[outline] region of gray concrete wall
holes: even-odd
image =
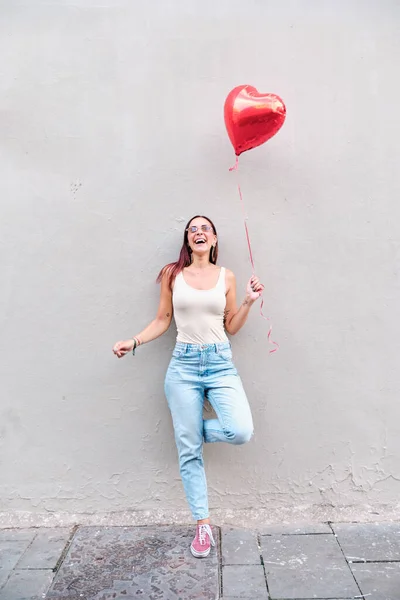
[[[185,220],[198,212],[211,216],[219,230],[222,263],[236,272],[240,298],[250,271],[235,174],[227,171],[235,159],[223,124],[223,102],[231,88],[244,82],[280,95],[287,103],[287,121],[279,134],[265,145],[241,156],[240,175],[257,269],[266,286],[265,301],[281,351],[268,355],[267,326],[255,308],[245,328],[232,340],[234,355],[254,412],[256,432],[253,442],[241,448],[217,445],[205,449],[211,508],[223,511],[249,508],[279,510],[302,507],[392,505],[400,494],[400,432],[399,205],[400,5],[397,1],[316,0],[292,1],[226,0],[133,2],[126,0],[4,1],[0,2],[1,306],[0,511],[38,513],[149,510],[148,515],[187,508],[180,481],[170,418],[163,392],[163,380],[175,334],[174,327],[162,338],[119,362],[111,353],[113,343],[140,330],[155,314],[159,295],[154,279],[162,266],[178,256]]]

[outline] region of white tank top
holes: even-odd
[[[177,341],[180,342],[201,345],[228,341],[224,327],[224,314],[226,303],[225,268],[221,267],[219,277],[215,287],[208,290],[198,290],[187,284],[181,272],[176,276],[173,291],[173,300],[174,316],[177,328]]]

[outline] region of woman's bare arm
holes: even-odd
[[[227,285],[226,302],[225,317],[224,321],[226,331],[232,335],[236,334],[244,325],[248,317],[250,309],[254,302],[259,298],[264,287],[256,276],[253,276],[248,283],[245,297],[239,308],[237,305],[236,296],[236,280],[232,271],[226,269],[226,281]]]
[[[172,297],[172,293],[167,273],[165,273],[161,281],[160,299],[156,317],[139,333],[134,336],[140,344],[149,342],[159,337],[167,331],[171,323],[173,314]],[[117,342],[113,348],[113,352],[120,358],[132,350],[135,344],[133,337],[129,339]]]

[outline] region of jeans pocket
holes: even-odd
[[[183,354],[183,350],[179,349],[174,349],[172,355],[173,358],[178,358],[182,356]]]
[[[223,359],[228,361],[232,361],[232,350],[230,349],[225,349],[227,350],[222,350],[218,353]]]

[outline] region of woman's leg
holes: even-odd
[[[207,392],[207,397],[215,412],[218,418],[214,419],[204,420],[203,428],[205,442],[227,442],[233,444],[243,444],[249,441],[253,434],[253,422],[250,407],[240,378],[233,366],[233,372],[225,369],[215,373],[208,385]]]
[[[207,486],[203,458],[203,411],[204,393],[202,385],[180,379],[169,369],[167,373],[165,384],[165,391],[172,417],[175,435],[175,439],[179,457],[180,472],[187,500],[193,516],[194,520],[207,522],[209,516],[208,505]]]

